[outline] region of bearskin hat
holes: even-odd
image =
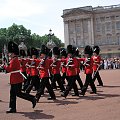
[[[79,49],[77,47],[75,51],[75,56],[79,56]]]
[[[37,49],[33,47],[31,49],[31,55],[35,55],[38,56],[38,54],[39,54]]]
[[[92,47],[88,45],[87,45],[84,50],[84,54],[89,54],[91,56],[93,53]]]
[[[47,47],[44,45],[41,46],[40,54],[46,54],[47,55],[49,51]]]
[[[20,50],[20,56],[26,56],[25,50]]]
[[[8,44],[8,51],[9,53],[13,53],[17,55],[19,55],[19,49],[17,44],[12,41],[11,40]]]
[[[58,47],[54,47],[53,49],[53,53],[54,55],[58,55],[59,57],[60,53],[60,49]]]
[[[48,49],[49,53],[48,51],[48,56],[51,57],[52,57],[52,50],[50,49]]]
[[[99,54],[100,50],[99,46],[94,46],[93,48],[93,52],[97,54]]]
[[[67,48],[67,54],[70,54],[68,53],[73,54],[73,46],[72,45],[68,45]]]
[[[67,54],[65,49],[61,49],[60,54],[61,56],[65,56],[66,58]]]

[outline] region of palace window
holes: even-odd
[[[85,20],[83,22],[83,32],[86,33],[88,32],[88,22],[89,21]]]
[[[82,37],[78,36],[76,38],[76,45],[79,46],[81,45],[81,38]]]
[[[111,44],[113,44],[112,39],[112,35],[111,34],[107,34],[107,39],[106,43],[110,45]]]
[[[107,22],[106,25],[106,31],[111,31],[111,22]]]
[[[100,32],[101,28],[101,24],[100,23],[96,23],[96,31],[99,32]]]
[[[119,30],[120,30],[120,21],[117,21],[116,24],[116,29]]]
[[[119,32],[116,36],[116,41],[119,46],[120,44],[120,34]]]

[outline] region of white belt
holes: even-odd
[[[8,73],[15,73],[19,72],[23,77],[23,78],[27,79],[25,75],[19,70],[15,70],[17,71],[12,71]]]

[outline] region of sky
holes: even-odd
[[[26,28],[31,30],[31,33],[35,33],[40,35],[41,36],[46,35],[44,34],[49,34],[49,30],[52,29],[52,33],[54,33],[58,38],[64,42],[64,27],[63,18],[61,17],[63,14],[63,10],[66,9],[81,7],[86,6],[90,6],[94,7],[101,6],[118,5],[119,4],[120,6],[120,0],[0,0],[0,28],[6,28],[10,27],[14,23],[18,25],[22,25]]]

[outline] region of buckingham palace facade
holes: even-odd
[[[65,43],[65,47],[69,44],[73,45],[77,47],[81,50],[87,45],[92,45],[90,46],[99,45],[101,49],[101,55],[108,57],[120,56],[120,5],[113,5],[111,6],[101,6],[95,7],[89,6],[76,8],[68,9],[63,10],[63,14],[62,16],[64,23],[64,33]]]

